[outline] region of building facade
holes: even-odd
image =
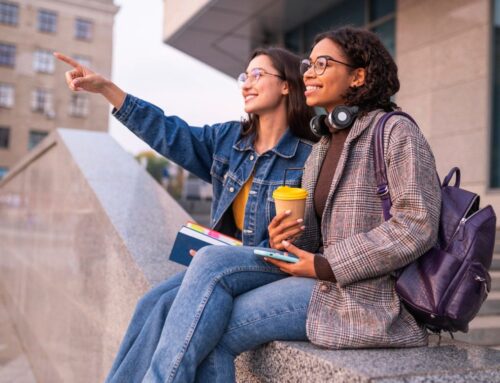
[[[52,54],[53,50],[62,52],[75,58],[84,65],[88,65],[106,76],[111,75],[113,19],[119,7],[113,5],[113,0],[88,0],[84,2],[76,0],[0,0],[0,178],[32,148],[52,130],[59,127],[105,131],[108,129],[109,107],[106,101],[94,95],[69,92],[64,79],[64,73],[71,68],[55,59]]]
[[[169,44],[232,76],[236,75],[245,68],[248,55],[257,46],[275,45],[283,46],[306,56],[315,35],[320,32],[343,25],[350,25],[368,28],[379,34],[398,64],[401,88],[394,100],[415,117],[434,150],[440,176],[444,176],[453,165],[462,169],[462,186],[479,193],[483,204],[491,203],[500,213],[500,0],[327,0],[317,1],[295,0],[195,0],[188,2],[164,0],[164,41]]]

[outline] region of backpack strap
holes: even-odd
[[[398,115],[405,117],[417,125],[413,118],[405,112],[399,111],[393,111],[383,115],[378,121],[375,128],[374,137],[374,157],[375,175],[377,186],[377,195],[381,200],[382,207],[385,221],[391,219],[390,209],[392,204],[389,192],[384,155],[384,130],[386,122],[393,116]]]

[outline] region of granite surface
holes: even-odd
[[[157,183],[108,134],[61,129],[55,132],[23,160],[0,185],[0,285],[8,311],[38,382],[94,382],[103,381],[115,355],[138,299],[153,285],[184,267],[167,260],[177,230],[189,217]]]
[[[364,382],[390,383],[395,382],[482,382],[487,383],[500,382],[500,351],[444,339],[439,346],[436,337],[432,337],[428,347],[401,349],[328,350],[320,348],[306,342],[274,342],[258,350],[243,354],[237,359],[238,373],[238,381],[251,383],[268,382]]]

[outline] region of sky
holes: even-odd
[[[140,1],[134,0],[114,0],[120,8],[115,17],[112,80],[126,92],[157,105],[168,115],[176,115],[187,121],[190,125],[199,126],[232,120],[239,120],[243,114],[243,101],[236,80],[185,54],[167,45],[162,42],[163,20],[163,0]],[[110,117],[109,132],[125,150],[134,154],[150,148],[131,133],[113,117]]]

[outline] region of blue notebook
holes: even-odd
[[[230,246],[235,244],[240,246],[241,242],[233,238],[225,236],[212,230],[204,228],[198,225],[188,224],[190,226],[183,226],[177,235],[169,260],[188,266],[193,258],[189,253],[189,249],[198,250],[205,246],[211,245]],[[214,236],[218,236],[219,238],[214,238]]]

